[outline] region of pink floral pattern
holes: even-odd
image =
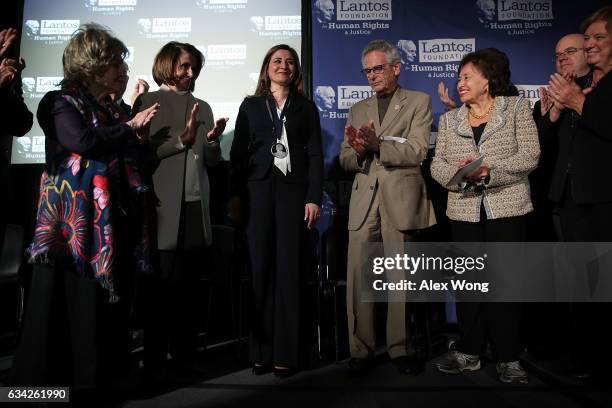
[[[100,175],[96,175],[93,179],[94,188],[93,193],[94,199],[97,200],[99,208],[103,210],[107,207],[109,200],[109,195],[108,178]]]
[[[82,157],[77,154],[73,153],[65,159],[61,166],[65,168],[69,168],[70,169],[73,176],[76,176],[80,170],[81,169],[81,165]]]
[[[137,167],[138,162],[126,153],[112,153],[104,157],[86,158],[74,152],[61,151],[47,160],[47,170],[41,175],[37,220],[33,240],[28,249],[31,263],[45,263],[60,262],[74,265],[78,273],[86,277],[95,278],[104,288],[109,290],[111,302],[118,301],[118,296],[114,283],[118,245],[130,242],[134,263],[143,273],[151,270],[149,245],[150,240],[142,235],[147,233],[146,217],[137,210],[130,213],[139,218],[142,231],[128,231],[136,236],[128,240],[115,236],[114,222],[127,222],[126,214],[118,215],[114,210],[138,201],[135,196],[147,190],[140,182]],[[62,97],[72,104],[81,114],[85,123],[94,128],[103,124],[113,124],[113,115],[99,106],[93,106],[86,96],[77,92],[63,91]],[[122,179],[127,179],[132,188],[124,197],[120,196]],[[111,205],[116,200],[120,206]],[[121,168],[118,163],[124,163]]]

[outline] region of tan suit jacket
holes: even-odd
[[[389,222],[400,231],[426,228],[436,223],[434,211],[421,173],[420,164],[426,157],[429,142],[432,120],[431,97],[424,93],[399,88],[394,94],[382,123],[379,122],[378,102],[375,95],[357,103],[349,111],[348,123],[356,128],[373,120],[377,137],[388,136],[404,139],[405,142],[389,140],[381,141],[379,154],[368,154],[363,162],[359,164],[357,152],[344,140],[340,156],[340,163],[345,170],[357,172],[352,189],[350,202],[348,230],[358,230],[363,224],[376,192],[390,219]]]

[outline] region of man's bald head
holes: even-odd
[[[587,74],[589,70],[589,67],[586,60],[586,55],[583,48],[584,38],[583,34],[573,33],[564,36],[559,40],[555,48],[555,67],[557,72],[561,74],[572,73],[578,76],[583,76]]]

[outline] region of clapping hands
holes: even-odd
[[[11,82],[20,76],[21,72],[25,69],[25,62],[22,57],[19,61],[12,59],[6,58],[1,60],[0,65],[0,88]]]
[[[207,135],[207,139],[212,142],[213,141],[217,139],[224,131],[229,118],[227,117],[223,118],[219,118],[215,123],[215,124],[214,128],[210,131],[209,131]]]
[[[346,142],[353,148],[360,157],[363,157],[369,151],[379,151],[379,140],[375,133],[374,124],[371,119],[368,124],[362,125],[357,129],[351,125],[346,125],[344,134]]]
[[[197,128],[199,127],[199,123],[197,117],[199,110],[199,103],[196,102],[193,106],[186,126],[183,132],[180,136],[181,143],[186,146],[191,146],[195,141],[197,133]]]
[[[574,80],[574,78],[571,74],[561,75],[557,73],[551,75],[547,91],[548,95],[556,105],[571,109],[581,114],[583,105],[585,100],[585,95],[591,91],[591,87],[584,90],[582,90]]]
[[[17,31],[13,28],[9,28],[0,31],[0,88],[5,86],[19,76],[21,72],[25,67],[25,62],[22,58],[18,61],[13,59],[4,58],[7,52],[17,37]]]
[[[146,138],[150,123],[157,113],[160,107],[160,103],[156,103],[148,108],[142,111],[137,113],[130,121],[126,122],[136,133],[137,136],[142,139]]]
[[[0,59],[2,59],[15,40],[17,36],[17,30],[13,28],[9,28],[0,31]]]
[[[197,130],[200,124],[197,118],[200,107],[196,101],[192,109],[185,129],[180,137],[183,144],[189,146],[195,142],[197,134]],[[215,122],[215,126],[207,134],[207,139],[211,142],[217,139],[224,131],[229,118],[220,118]]]

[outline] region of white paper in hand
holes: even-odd
[[[446,186],[449,187],[457,185],[464,181],[466,176],[471,173],[478,169],[484,160],[484,156],[480,156],[480,157],[460,168],[457,171],[450,181],[448,182]]]

